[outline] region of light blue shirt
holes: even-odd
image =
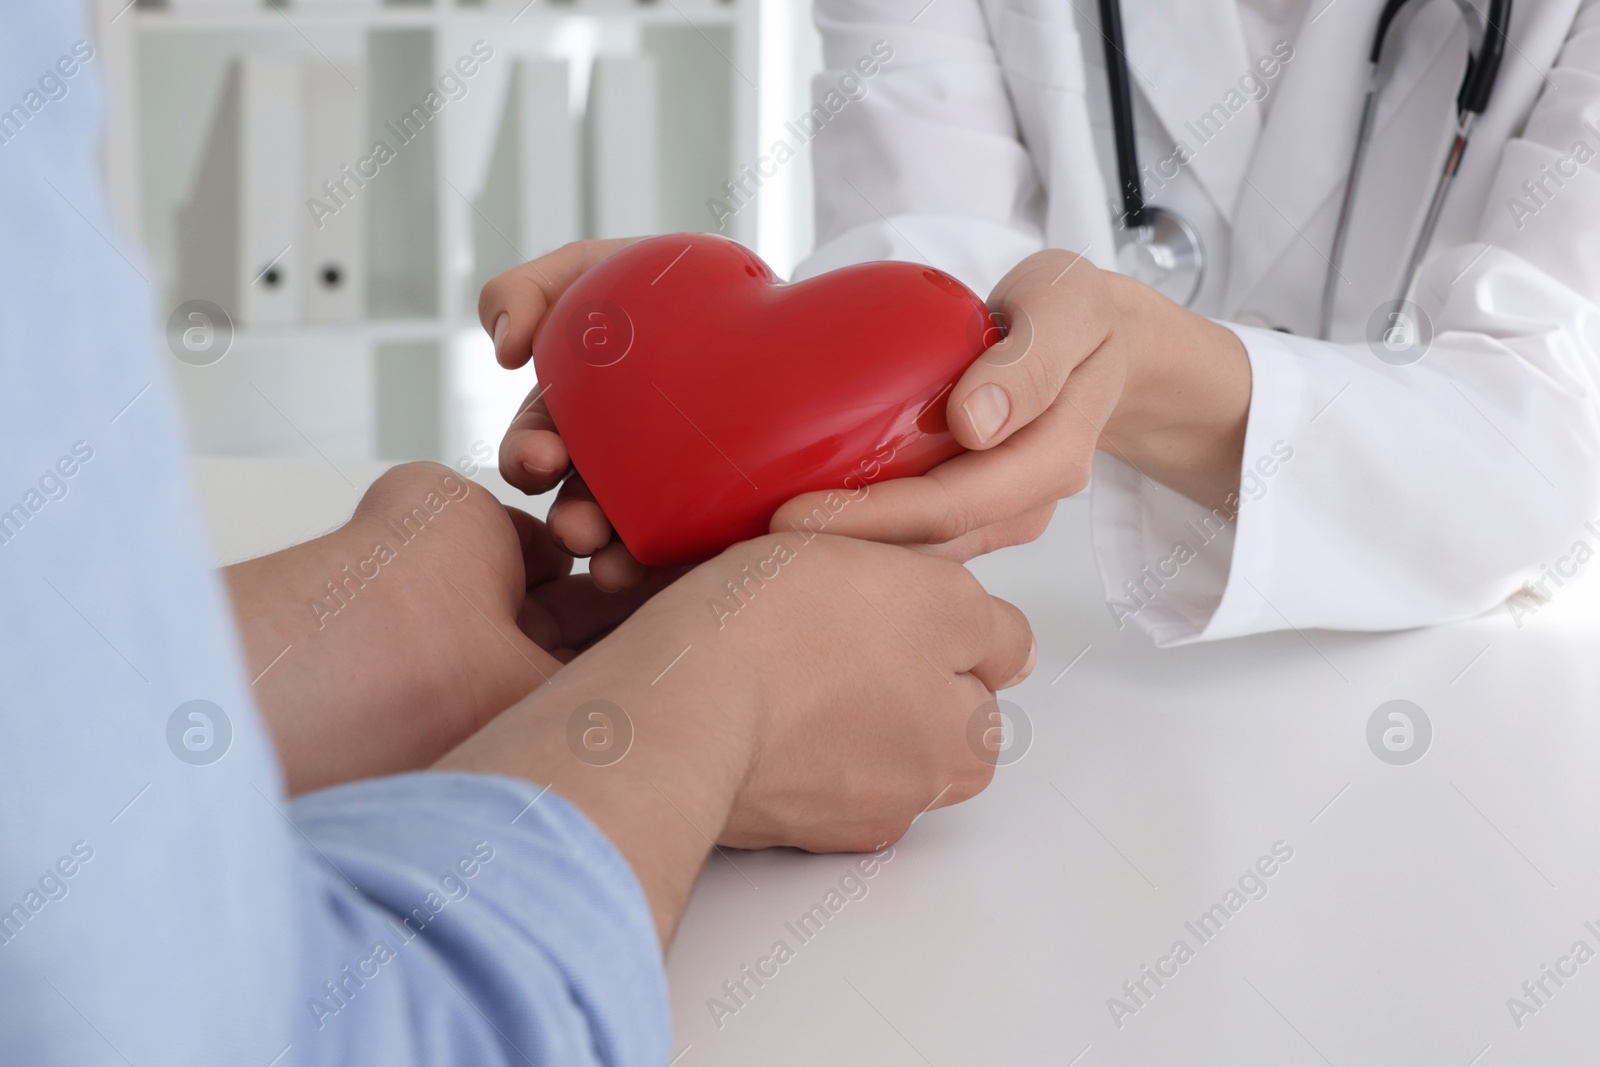
[[[651,1065],[667,1061],[668,1021],[661,959],[648,907],[630,868],[574,807],[522,780],[423,773],[368,781],[287,802],[274,752],[251,695],[225,597],[202,533],[152,305],[161,298],[149,267],[115,233],[100,180],[101,56],[56,66],[93,35],[76,4],[0,0],[0,595],[0,1062],[33,1067],[368,1064]],[[195,699],[223,711],[200,720],[174,711]]]

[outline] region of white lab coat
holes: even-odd
[[[1344,263],[1332,342],[1311,339],[1365,86],[1367,53],[1381,0],[1315,0],[1270,88],[1270,114],[1248,101],[1203,145],[1187,125],[1220,102],[1251,68],[1234,0],[1123,0],[1143,164],[1155,167],[1182,140],[1194,154],[1168,184],[1147,183],[1152,202],[1176,208],[1199,229],[1212,260],[1197,308],[1241,336],[1254,373],[1245,454],[1245,502],[1236,523],[1222,531],[1204,510],[1104,454],[1097,459],[1092,490],[1096,552],[1112,612],[1166,644],[1285,628],[1398,629],[1470,616],[1502,604],[1525,583],[1579,570],[1577,543],[1599,550],[1600,456],[1600,157],[1533,200],[1523,187],[1585,143],[1600,156],[1600,0],[1520,0],[1491,108],[1480,119],[1413,296],[1435,325],[1431,350],[1409,367],[1380,362],[1364,340],[1369,313],[1390,297],[1449,138],[1467,38],[1453,3],[1430,3],[1416,13],[1381,104]],[[1114,171],[1100,36],[1087,0],[816,0],[827,70],[815,80],[818,101],[879,40],[895,54],[815,137],[818,246],[796,277],[879,257],[930,261],[984,294],[1019,259],[1045,246],[1069,249],[1111,266]],[[1230,322],[1254,314],[1294,329],[1294,336]]]

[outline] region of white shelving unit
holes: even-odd
[[[757,158],[763,114],[776,114],[770,95],[762,110],[760,29],[763,12],[790,11],[789,0],[510,0],[254,5],[181,3],[176,9],[125,0],[96,0],[96,32],[110,99],[106,161],[114,204],[128,233],[143,245],[155,269],[155,297],[164,315],[190,297],[178,290],[176,215],[189,193],[229,67],[239,57],[291,58],[334,65],[366,64],[369,128],[410,107],[476,41],[488,42],[496,54],[469,83],[468,93],[439,112],[426,135],[367,192],[367,318],[347,325],[240,326],[228,356],[209,366],[175,365],[196,452],[219,454],[326,456],[332,459],[458,458],[476,438],[493,441],[532,383],[531,368],[515,375],[498,369],[476,319],[476,294],[484,277],[547,249],[521,249],[478,203],[517,58],[562,58],[570,64],[573,108],[583,110],[596,56],[649,56],[657,72],[657,230],[717,229],[707,203],[744,162]],[[723,233],[760,249],[763,213],[751,210],[732,217]]]

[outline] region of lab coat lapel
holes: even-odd
[[[1338,0],[1308,17],[1294,43],[1294,54],[1274,90],[1276,96],[1233,212],[1233,234],[1224,312],[1232,315],[1294,242],[1309,242],[1322,262],[1330,253],[1338,206],[1329,202],[1344,188],[1368,78],[1367,56],[1383,0]],[[1404,102],[1426,78],[1440,50],[1461,31],[1459,17],[1443,3],[1412,26],[1396,27],[1406,34],[1399,59],[1379,99],[1375,136],[1388,126]]]
[[[1236,0],[1132,0],[1122,5],[1131,77],[1161,121],[1171,139],[1191,152],[1189,167],[1225,218],[1232,214],[1260,129],[1259,110],[1244,101],[1237,84],[1250,69]],[[1228,110],[1226,117],[1209,131],[1203,120],[1214,105]]]

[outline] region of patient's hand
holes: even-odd
[[[348,523],[319,539],[225,569],[257,698],[277,744],[291,793],[349,780],[425,767],[556,672],[563,662],[622,620],[648,595],[603,593],[584,575],[570,575],[571,558],[552,543],[543,522],[502,505],[486,490],[435,463],[412,463],[391,469],[368,490]]]
[[[921,812],[972,797],[994,774],[994,748],[973,735],[990,721],[993,691],[1018,683],[1035,665],[1036,647],[1021,611],[988,595],[965,567],[920,551],[823,535],[790,532],[739,543],[685,575],[559,674],[444,759],[440,769],[517,775],[551,789],[583,810],[627,858],[651,902],[663,943],[667,942],[712,842],[745,849],[787,844],[814,851],[867,851],[897,841]],[[589,747],[589,731],[599,731],[607,745]]]
[[[590,557],[589,571],[604,589],[630,588],[648,580],[648,572],[614,536],[608,520],[578,476],[567,477],[571,460],[536,387],[523,404],[501,443],[499,460],[502,478],[531,495],[546,492],[566,479],[549,516],[553,539],[572,555]],[[508,368],[519,368],[530,360],[535,332],[545,313],[579,276],[607,256],[637,239],[574,242],[489,280],[480,294],[479,318],[494,340],[497,362]]]

